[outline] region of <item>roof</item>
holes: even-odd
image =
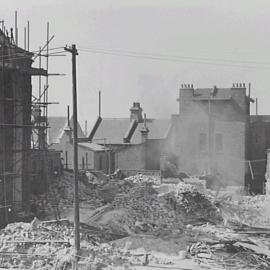
[[[83,142],[82,143],[78,143],[78,146],[80,146],[84,148],[86,148],[93,151],[101,151],[108,150],[108,148],[107,148],[102,145],[96,144],[98,143]]]
[[[129,127],[130,123],[130,118],[103,118],[92,140],[98,139],[102,139],[106,138],[106,143],[111,144],[123,144],[123,139]],[[170,119],[147,119],[146,124],[149,130],[148,139],[165,139],[167,135],[171,123]],[[139,123],[130,141],[133,144],[141,144],[141,134],[140,130],[144,127],[144,123]]]
[[[61,116],[59,117],[48,117],[49,128],[48,129],[48,143],[49,145],[53,144],[58,143],[60,138],[61,138],[64,131],[64,128],[67,127],[68,123],[67,122],[67,117]],[[85,138],[85,134],[83,132],[79,123],[78,124],[78,137],[83,138]],[[70,122],[70,127],[73,128],[73,120],[72,122],[73,117],[71,117]]]
[[[199,89],[195,89],[194,92],[193,100],[209,100],[210,96],[212,100],[230,100],[231,98],[231,88],[197,88]]]

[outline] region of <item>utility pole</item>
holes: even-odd
[[[78,145],[77,124],[77,92],[76,71],[76,57],[78,54],[76,47],[77,46],[73,44],[71,47],[64,47],[65,51],[70,52],[72,55],[72,73],[73,95],[73,138],[74,160],[74,219],[75,241],[75,246],[76,256],[79,252],[80,248],[80,228],[79,209],[79,205],[78,184]]]
[[[210,90],[209,94],[208,105],[208,173],[210,176],[213,172],[212,173],[213,159],[213,123],[211,107],[212,103],[211,103],[213,95],[212,94]]]

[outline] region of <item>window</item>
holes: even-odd
[[[219,133],[218,132],[215,136],[215,149],[216,153],[219,153],[223,151],[223,135]]]
[[[202,152],[206,151],[207,143],[207,137],[206,133],[200,133],[199,142],[199,147],[201,152]]]

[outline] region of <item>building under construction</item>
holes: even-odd
[[[46,125],[46,119],[44,119],[45,123],[45,127],[37,126],[31,119],[33,105],[32,100],[32,89],[31,76],[47,76],[47,71],[40,68],[32,68],[34,54],[29,51],[29,37],[28,40],[28,45],[23,49],[18,46],[16,30],[13,36],[12,28],[8,33],[2,22],[2,28],[0,31],[0,128],[0,227],[15,219],[18,214],[29,205],[30,182],[32,178],[31,165],[31,157],[32,145],[31,141],[33,129],[38,129],[37,134],[41,130],[45,131]]]

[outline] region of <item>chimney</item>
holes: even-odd
[[[148,136],[149,130],[146,124],[146,114],[144,114],[144,124],[141,130],[140,129],[141,135],[141,143],[145,143],[148,139]]]
[[[130,121],[135,120],[139,123],[142,123],[143,122],[142,113],[143,110],[142,109],[139,102],[134,102],[133,104],[133,108],[132,106],[130,110],[131,114],[130,117]]]

